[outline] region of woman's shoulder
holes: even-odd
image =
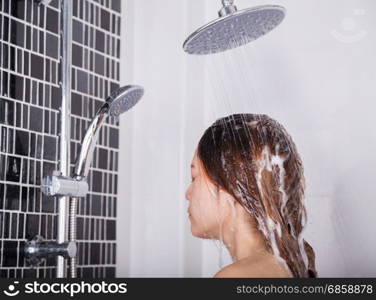
[[[214,278],[238,278],[247,277],[249,276],[244,276],[245,270],[242,266],[240,266],[235,263],[233,263],[223,268],[214,275]]]
[[[292,277],[291,272],[285,268],[281,262],[277,260],[275,256],[271,257],[265,257],[262,259],[252,259],[254,258],[245,259],[235,262],[223,268],[214,275],[214,278],[281,278]]]

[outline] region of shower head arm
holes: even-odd
[[[98,111],[93,119],[90,124],[82,141],[81,148],[80,152],[76,161],[74,173],[72,177],[78,180],[82,180],[87,177],[92,160],[94,151],[97,141],[101,125],[107,116],[109,107],[108,103],[105,103]]]
[[[234,5],[234,0],[222,0],[222,5],[225,6],[229,6]]]
[[[223,6],[219,12],[218,13],[219,17],[224,17],[231,14],[235,13],[237,11],[237,7],[234,4],[234,0],[222,0],[222,4]]]

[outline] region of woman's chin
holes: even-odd
[[[203,234],[201,230],[199,230],[191,221],[191,231],[192,235],[198,238],[203,238]]]
[[[192,235],[198,238],[207,239],[212,239],[215,237],[213,237],[209,234],[203,230],[199,230],[195,225],[191,224],[191,231]]]

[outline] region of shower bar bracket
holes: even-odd
[[[88,194],[88,183],[84,180],[78,180],[74,178],[63,176],[60,171],[54,171],[52,175],[45,176],[42,181],[41,189],[44,194],[48,196],[57,196],[84,197]]]

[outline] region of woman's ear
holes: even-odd
[[[219,202],[221,206],[227,206],[231,208],[232,209],[234,209],[235,203],[236,201],[234,197],[226,191],[224,189],[220,188],[219,187],[218,196]]]

